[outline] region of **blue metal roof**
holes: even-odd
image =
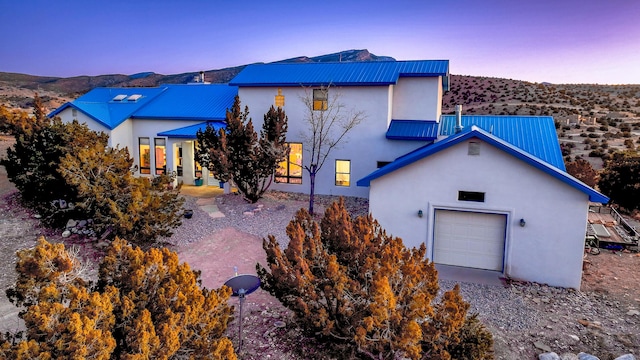
[[[95,88],[71,103],[67,103],[50,113],[50,117],[55,116],[66,108],[73,107],[84,113],[109,129],[113,129],[129,118],[139,109],[146,105],[164,91],[167,88]],[[133,101],[128,100],[131,95],[142,95]],[[126,96],[120,101],[113,101],[119,95]]]
[[[430,77],[443,76],[443,89],[448,90],[449,60],[420,60],[418,61],[382,61],[360,62],[292,63],[257,64],[247,66],[231,81],[229,85],[242,86],[318,86],[385,85],[396,84],[399,77]]]
[[[48,115],[51,117],[55,116],[65,109],[70,107],[78,109],[109,129],[114,129],[128,118],[143,119],[198,120],[224,120],[227,109],[232,107],[238,88],[222,84],[194,84],[192,85],[164,85],[154,88],[96,88],[77,99],[60,107]],[[140,95],[139,99],[135,97],[131,98],[132,95]],[[124,98],[120,100],[113,99]]]
[[[198,130],[202,131],[206,130],[207,125],[212,126],[216,131],[226,126],[225,122],[221,121],[210,121],[202,123],[162,132],[157,134],[159,136],[165,136],[169,138],[195,139],[197,138],[196,134]]]
[[[552,165],[563,171],[566,170],[552,116],[507,116],[485,115],[462,115],[462,125],[466,128],[474,125]],[[456,115],[442,115],[441,120],[440,135],[447,136],[455,134]]]
[[[406,140],[429,141],[437,139],[438,135],[438,123],[435,121],[407,120],[392,120],[386,134],[386,138],[392,140]]]
[[[588,195],[590,201],[604,203],[608,202],[609,198],[593,189],[564,171],[536,157],[516,146],[499,138],[496,136],[483,130],[476,126],[472,126],[466,128],[461,132],[433,144],[427,145],[420,148],[395,160],[391,163],[373,172],[367,176],[357,181],[357,186],[369,186],[371,181],[445,149],[472,138],[477,138],[490,144],[501,150],[506,152],[565,183]]]
[[[140,119],[160,119],[183,120],[225,120],[226,110],[232,107],[234,99],[237,94],[237,87],[229,86],[225,84],[188,84],[186,85],[160,85],[167,90],[164,91],[151,102],[138,110],[133,114],[133,118]]]

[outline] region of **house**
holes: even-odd
[[[194,160],[194,147],[197,131],[206,129],[207,124],[217,129],[223,127],[227,108],[231,108],[238,89],[223,83],[214,85],[202,83],[181,85],[164,85],[154,88],[96,88],[72,102],[68,102],[48,115],[51,117],[58,116],[65,122],[76,120],[81,123],[86,123],[91,130],[106,132],[109,136],[109,146],[127,147],[137,167],[136,173],[141,176],[150,176],[162,174],[168,171],[176,173],[180,181],[192,185],[195,178],[204,178],[218,186],[218,181],[209,176],[207,170],[200,167]]]
[[[321,194],[368,197],[372,214],[389,233],[401,237],[407,246],[426,245],[428,257],[435,263],[488,270],[513,278],[575,288],[580,286],[584,241],[589,201],[607,203],[609,199],[566,173],[553,119],[547,116],[490,116],[442,115],[442,95],[449,87],[449,62],[444,60],[336,63],[281,63],[248,65],[227,85],[169,85],[148,89],[96,89],[55,111],[53,115],[88,123],[91,128],[109,132],[112,144],[131,148],[141,176],[150,176],[167,171],[176,171],[180,180],[189,183],[199,174],[208,179],[206,169],[199,169],[193,159],[194,133],[208,125],[223,127],[225,109],[230,108],[236,93],[248,108],[256,129],[260,129],[262,117],[272,105],[283,107],[289,119],[287,137],[291,152],[274,177],[272,189],[308,193],[310,180],[304,169],[310,163],[305,137],[309,134],[308,116],[311,111],[324,111],[332,100],[344,106],[343,110],[363,112],[366,117],[327,158],[316,178],[316,193]],[[304,104],[303,99],[310,100],[311,109]]]

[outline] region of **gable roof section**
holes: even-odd
[[[55,116],[65,109],[70,107],[78,109],[99,123],[111,130],[113,129],[132,116],[132,114],[150,102],[167,88],[95,88],[72,102],[67,103],[50,113],[49,117]],[[126,99],[133,95],[142,95],[133,102]],[[117,101],[112,100],[119,95],[123,95],[127,96],[123,100]]]
[[[463,115],[461,120],[463,128],[475,126],[491,134],[556,167],[562,171],[566,170],[555,128],[553,117],[549,116],[508,116],[486,115]],[[441,115],[440,135],[446,136],[455,135],[456,115]]]
[[[202,131],[206,130],[207,125],[212,126],[216,131],[222,128],[225,128],[226,124],[222,121],[209,121],[198,124],[188,126],[172,130],[162,132],[157,134],[159,136],[165,136],[169,138],[195,139],[197,138],[196,134],[198,130]]]
[[[160,85],[167,90],[161,93],[151,102],[145,106],[139,109],[133,114],[133,118],[140,119],[160,119],[183,120],[225,120],[226,110],[232,107],[234,99],[237,94],[237,88],[223,84],[187,84],[185,85]]]
[[[604,203],[608,202],[609,198],[593,189],[565,172],[557,168],[521,149],[483,130],[476,126],[471,126],[459,133],[433,144],[422,147],[397,159],[391,163],[377,170],[365,177],[357,181],[357,186],[369,186],[371,181],[390,173],[424,158],[460,143],[473,138],[478,138],[542,171],[588,195],[590,201]]]
[[[443,89],[448,91],[449,81],[449,60],[419,60],[417,61],[388,61],[354,62],[299,63],[252,64],[246,67],[231,81],[229,85],[240,86],[322,86],[387,85],[396,84],[399,77],[432,77],[443,76]]]
[[[438,123],[434,121],[406,120],[392,120],[389,126],[389,128],[386,134],[386,138],[392,140],[404,140],[427,141],[432,141],[438,138]]]

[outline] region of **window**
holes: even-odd
[[[175,162],[177,166],[177,176],[183,176],[182,156],[182,144],[177,144],[177,150],[175,154],[176,156]]]
[[[166,140],[163,138],[154,138],[155,162],[155,174],[157,175],[166,174]]]
[[[335,167],[336,167],[335,180],[335,185],[338,186],[346,186],[346,187],[350,186],[350,160],[336,160]]]
[[[278,107],[284,107],[285,103],[285,98],[283,94],[282,96],[282,89],[278,87],[277,94],[275,97],[275,106]]]
[[[486,193],[482,192],[458,191],[458,200],[461,201],[484,202],[485,200],[485,194]]]
[[[280,163],[278,168],[276,169],[275,182],[279,183],[302,184],[302,143],[287,143],[290,150],[288,158]]]
[[[139,150],[140,174],[151,174],[150,167],[150,141],[148,137],[139,137]]]
[[[198,157],[194,155],[194,175],[197,179],[202,177],[202,166],[198,163],[197,158]],[[193,144],[193,153],[196,155],[200,146],[198,141],[196,140]]]
[[[313,110],[327,110],[328,102],[328,90],[326,89],[314,89],[313,92]]]

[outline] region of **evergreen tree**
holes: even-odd
[[[624,153],[618,153],[614,154],[613,158],[605,163],[605,168],[601,171],[598,183],[599,189],[605,194],[610,197],[611,201],[629,212],[640,208],[640,156],[634,152],[626,152]]]
[[[231,291],[226,287],[216,290],[201,289],[198,272],[192,271],[187,263],[179,264],[177,254],[166,249],[145,251],[132,247],[122,240],[114,241],[101,265],[98,286],[92,289],[81,277],[82,266],[74,255],[66,250],[62,244],[50,244],[42,237],[35,248],[19,251],[17,267],[18,275],[16,286],[8,292],[13,303],[22,308],[21,316],[25,321],[26,339],[19,334],[0,336],[0,358],[15,359],[165,359],[173,358],[236,359],[231,341],[223,335],[233,312],[227,304]]]
[[[196,151],[196,160],[202,165],[207,167],[221,181],[233,181],[244,198],[252,203],[260,199],[271,183],[273,175],[280,161],[285,159],[289,149],[285,146],[287,126],[287,117],[282,109],[271,108],[264,116],[263,126],[259,138],[254,129],[252,121],[249,117],[249,111],[247,106],[242,112],[239,97],[236,96],[232,109],[226,112],[226,127],[216,132],[211,126],[207,126],[206,130],[197,132],[199,145]]]
[[[262,242],[267,255],[268,269],[256,264],[264,288],[294,312],[301,327],[309,333],[331,342],[353,347],[360,353],[374,359],[394,359],[404,357],[415,359],[450,359],[450,351],[470,353],[477,351],[480,355],[460,358],[492,359],[492,337],[484,327],[464,327],[473,317],[467,317],[468,304],[460,297],[458,285],[445,293],[441,301],[435,302],[439,288],[434,264],[425,259],[426,248],[423,244],[419,249],[406,249],[399,238],[388,236],[378,223],[369,216],[352,219],[347,212],[342,200],[328,207],[319,225],[306,210],[301,209],[287,227],[288,247],[283,251],[273,235]],[[483,339],[482,345],[460,347],[461,342],[475,338]]]

